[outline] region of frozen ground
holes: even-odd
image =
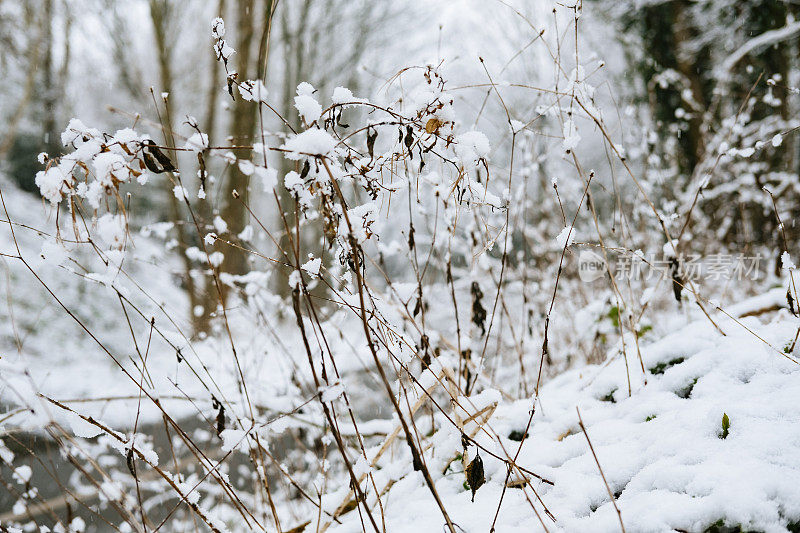
[[[628,532],[700,531],[800,531],[800,368],[785,352],[797,334],[797,320],[784,311],[764,324],[756,317],[739,319],[739,324],[720,315],[713,317],[727,335],[723,336],[706,320],[693,323],[641,349],[648,384],[644,385],[641,367],[635,356],[629,360],[632,392],[629,396],[625,364],[621,356],[606,366],[591,366],[569,371],[544,385],[529,434],[523,441],[517,464],[554,482],[552,486],[536,480],[524,490],[508,488],[496,526],[498,532],[525,532],[545,530],[579,532],[620,531],[620,523],[578,420],[577,406]],[[501,462],[482,452],[486,481],[471,503],[461,461],[455,459],[463,450],[458,430],[442,429],[434,438],[435,450],[427,459],[431,471],[439,473],[436,487],[459,532],[489,531],[503,491],[507,470]],[[388,532],[440,533],[444,521],[420,476],[389,462],[374,473],[380,484],[397,479],[383,499]],[[501,402],[475,440],[498,456],[515,455],[529,416],[530,400]],[[736,307],[743,314],[776,300],[778,290]],[[335,532],[362,531],[357,514],[353,513]],[[546,517],[534,489],[557,521]],[[723,438],[723,415],[730,421],[727,435]],[[468,459],[474,458],[476,446],[469,446]],[[533,501],[540,521],[528,501]],[[491,400],[491,391],[481,395]]]

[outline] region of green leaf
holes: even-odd
[[[607,315],[606,316],[610,319],[612,323],[615,328],[619,328],[619,315],[620,317],[619,311],[620,311],[618,306],[612,306]]]
[[[724,439],[728,436],[729,432],[730,424],[730,420],[727,414],[723,413],[721,426],[722,424],[722,431],[721,438]]]

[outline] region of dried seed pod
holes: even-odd
[[[216,430],[218,437],[225,429],[226,423],[225,410],[221,403],[219,405],[219,409],[216,418]]]
[[[410,150],[414,140],[413,133],[413,129],[411,126],[407,126],[404,141],[405,148],[409,150],[409,155],[413,160],[413,154]]]
[[[671,261],[671,273],[673,292],[675,298],[677,302],[681,302],[681,294],[683,287],[683,280],[680,275],[679,270],[680,270],[678,259],[674,258]]]
[[[134,479],[138,479],[137,476],[134,458],[133,447],[130,447],[126,455],[126,464],[129,471],[134,478]]]
[[[198,162],[200,175],[199,177],[201,184],[201,189],[205,190],[206,186],[207,173],[205,163],[202,152],[198,152],[197,155]]]
[[[378,134],[377,130],[373,130],[371,127],[367,131],[367,139],[366,143],[370,159],[373,159],[374,155],[374,145],[377,138]]]
[[[483,294],[477,281],[473,281],[471,287],[471,293],[473,298],[472,315],[472,322],[481,329],[481,336],[485,335],[485,322],[487,314],[486,310],[483,308],[482,303]]]

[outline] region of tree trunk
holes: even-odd
[[[256,21],[257,17],[254,0],[237,0],[235,4],[236,8],[236,34],[239,39],[237,45],[237,63],[238,81],[243,82],[257,74],[259,69],[257,56],[253,57],[256,32]],[[223,201],[222,218],[227,222],[229,233],[229,240],[234,241],[247,224],[248,214],[245,205],[249,203],[249,177],[242,173],[236,165],[231,165],[228,172],[228,179],[223,188]],[[237,96],[233,106],[233,114],[230,129],[230,135],[233,145],[251,145],[256,131],[258,105],[245,101]],[[249,269],[248,254],[234,247],[227,247],[221,268],[224,272],[236,275],[245,274]],[[261,29],[269,27],[272,10],[272,0],[267,0],[264,6]],[[238,157],[246,158],[251,154],[249,150],[239,150],[234,149],[233,153]],[[268,29],[262,32],[265,40],[269,38]],[[224,293],[223,298],[227,299],[228,288],[223,288]],[[236,198],[234,192],[238,193]]]

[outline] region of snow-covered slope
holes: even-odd
[[[645,376],[635,352],[628,351],[632,394],[628,395],[626,365],[621,357],[604,366],[591,366],[567,372],[543,386],[528,437],[523,440],[517,464],[552,481],[552,485],[534,479],[525,489],[507,488],[494,530],[502,533],[544,531],[601,532],[621,530],[620,522],[578,419],[577,407],[628,532],[800,531],[800,366],[788,352],[797,333],[798,321],[784,310],[767,324],[754,317],[733,320],[714,317],[726,335],[721,335],[708,320],[693,323],[641,349]],[[501,498],[507,470],[502,462],[481,451],[486,480],[471,503],[461,460],[453,460],[463,450],[459,431],[448,424],[433,437],[436,452],[425,457],[437,480],[435,485],[458,532],[489,532]],[[419,474],[394,463],[375,471],[375,476],[395,481],[383,500],[387,531],[423,533],[445,532],[443,517]],[[499,404],[476,442],[501,457],[514,456],[529,418],[530,400]],[[352,512],[334,532],[362,531],[358,513]],[[548,519],[536,493],[556,520]],[[722,422],[724,414],[730,422],[725,436]],[[475,457],[476,445],[469,446],[468,459]]]

